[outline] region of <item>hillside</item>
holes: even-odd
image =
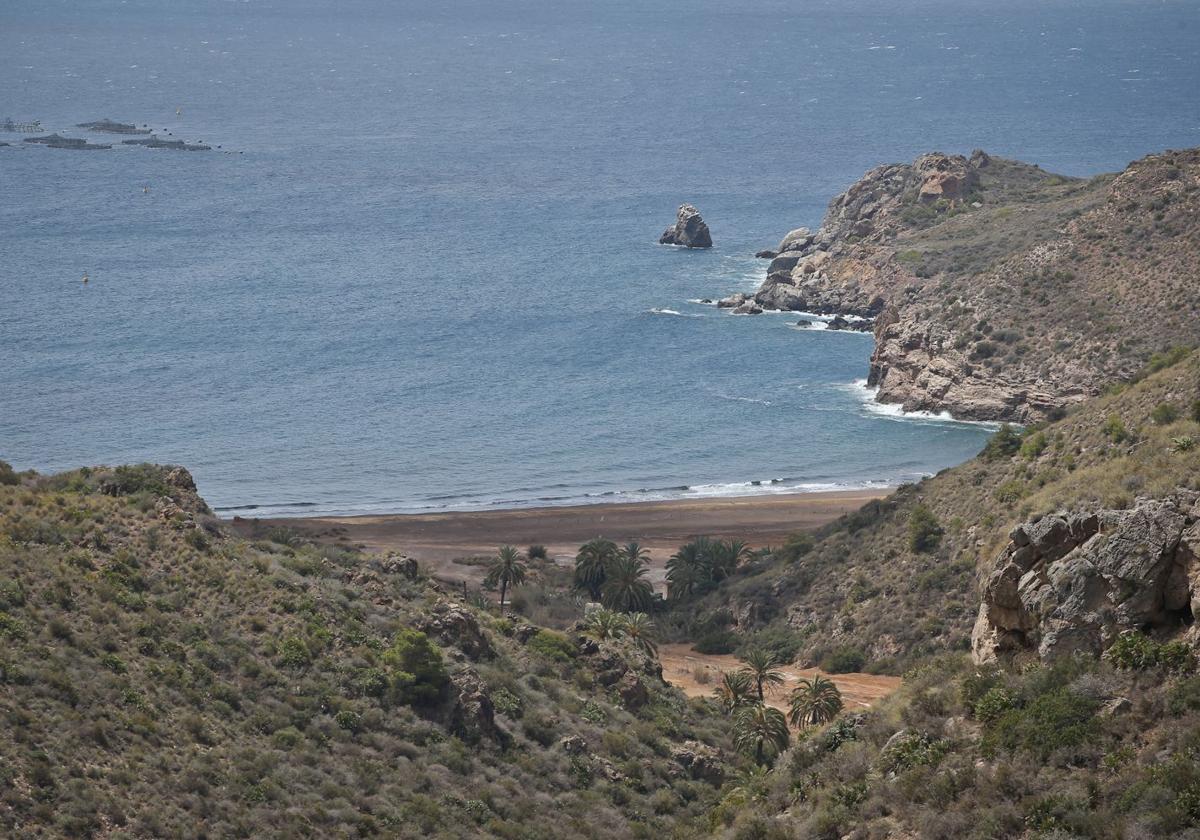
[[[724,722],[662,682],[657,661],[622,642],[548,631],[463,603],[431,583],[407,560],[315,546],[282,529],[253,542],[233,537],[209,512],[185,470],[144,466],[80,471],[47,477],[0,472],[0,707],[8,736],[0,740],[0,835],[16,837],[679,837],[710,807],[725,772],[734,770]]]
[[[785,238],[755,299],[766,307],[875,317],[876,344],[868,377],[883,402],[900,403],[908,410],[949,411],[961,418],[1026,422],[1058,416],[1065,407],[1099,394],[1107,382],[1130,377],[1154,353],[1174,345],[1200,343],[1200,323],[1193,286],[1200,271],[1200,149],[1148,155],[1120,173],[1081,180],[1048,173],[1036,167],[975,152],[969,158],[932,153],[909,163],[877,167],[832,201],[819,232],[796,231]]]
[[[1015,525],[1051,512],[1132,508],[1137,497],[1160,499],[1183,489],[1200,489],[1200,427],[1193,408],[1200,395],[1200,355],[1179,352],[1158,357],[1143,380],[1084,403],[1056,422],[995,438],[983,455],[868,505],[810,536],[801,535],[768,558],[745,564],[723,587],[676,611],[674,629],[683,637],[701,639],[733,632],[737,646],[767,645],[804,664],[855,662],[885,673],[898,673],[931,655],[968,650],[979,607],[979,592]]]

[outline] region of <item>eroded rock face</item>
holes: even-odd
[[[719,788],[724,780],[726,771],[725,764],[719,751],[712,747],[695,741],[687,741],[672,752],[672,757],[688,774],[694,780],[707,782]]]
[[[435,604],[430,614],[422,618],[417,624],[417,629],[437,638],[441,644],[458,648],[469,659],[476,661],[494,657],[495,652],[487,635],[473,613],[455,602],[443,600]]]
[[[506,743],[510,735],[496,724],[494,706],[481,679],[474,671],[467,670],[454,675],[451,679],[452,706],[450,712],[450,728],[467,743],[478,743],[483,737]]]
[[[1025,652],[1035,652],[1044,662],[1080,653],[1098,656],[1124,631],[1137,630],[1171,634],[1185,633],[1195,643],[1192,619],[1200,604],[1200,492],[1180,491],[1165,499],[1139,499],[1132,509],[1055,514],[1017,526],[987,581],[972,638],[973,657],[978,664]]]
[[[697,208],[689,204],[680,205],[675,224],[664,232],[659,240],[660,244],[678,245],[690,248],[708,248],[712,246],[712,239],[707,225],[703,220]]]

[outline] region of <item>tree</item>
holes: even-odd
[[[500,608],[503,612],[507,589],[512,585],[518,585],[525,581],[527,569],[524,557],[512,545],[505,545],[499,549],[497,557],[493,560],[484,582],[488,586],[500,586]]]
[[[668,598],[679,599],[702,593],[733,574],[739,564],[750,556],[749,546],[741,540],[715,540],[702,536],[682,546],[669,560],[667,566]]]
[[[908,528],[909,544],[912,551],[916,553],[931,551],[937,547],[943,534],[943,530],[935,516],[929,508],[923,504],[917,504],[911,511],[908,521]]]
[[[742,706],[735,717],[734,732],[735,747],[744,754],[753,755],[756,763],[762,765],[786,749],[790,741],[790,734],[785,716],[779,710],[760,704]]]
[[[1021,434],[1008,424],[1002,424],[995,434],[990,437],[980,454],[984,459],[989,461],[1012,456],[1021,448]]]
[[[600,600],[601,590],[608,574],[608,568],[619,553],[616,544],[604,538],[596,538],[581,546],[575,561],[574,587],[586,591],[594,602]]]
[[[601,602],[610,609],[626,612],[647,612],[653,601],[653,588],[645,578],[647,568],[645,562],[639,558],[619,554],[608,566],[605,580],[601,588]]]
[[[754,649],[741,658],[744,664],[742,670],[751,680],[755,686],[759,702],[765,702],[765,693],[764,688],[780,685],[784,682],[783,674],[777,670],[778,661],[772,653],[759,649]]]
[[[656,631],[654,623],[646,613],[640,612],[635,612],[625,616],[620,626],[623,633],[631,640],[634,645],[646,653],[653,656],[657,654],[657,649],[655,637]]]
[[[398,632],[392,647],[384,653],[383,660],[389,671],[391,693],[394,700],[408,705],[429,706],[440,700],[448,682],[448,677],[440,651],[423,632],[411,629],[405,629]]]
[[[754,689],[753,681],[748,674],[743,671],[723,673],[721,684],[713,691],[723,711],[727,714],[731,714],[736,710],[752,701]]]
[[[623,633],[623,622],[620,614],[611,610],[602,608],[592,610],[585,619],[586,630],[600,640],[617,638]]]
[[[802,679],[790,695],[790,719],[793,725],[803,728],[812,725],[818,725],[832,721],[843,708],[843,703],[839,688],[830,680],[820,675],[810,679]]]

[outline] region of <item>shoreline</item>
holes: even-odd
[[[664,580],[666,559],[682,544],[699,535],[745,540],[752,548],[780,545],[793,532],[814,529],[889,493],[895,488],[880,488],[651,501],[598,503],[564,506],[530,507],[480,511],[336,516],[247,518],[239,516],[222,517],[243,535],[251,539],[279,526],[299,531],[305,538],[334,545],[352,546],[378,552],[394,551],[416,558],[436,576],[446,581],[477,583],[483,578],[483,568],[454,563],[455,558],[493,554],[500,545],[511,544],[523,549],[533,544],[545,545],[550,557],[561,563],[572,561],[579,545],[600,535],[620,543],[636,540],[650,552],[650,579],[657,585]]]

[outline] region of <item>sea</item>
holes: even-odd
[[[457,510],[861,488],[915,480],[973,456],[994,428],[877,405],[865,384],[872,337],[799,325],[796,313],[738,317],[697,301],[755,289],[766,269],[754,256],[797,226],[817,227],[829,199],[874,166],[934,150],[1016,157],[1071,176],[1113,171],[1150,152],[1200,145],[1200,3],[1180,0],[693,0],[687,4],[618,0],[5,0],[0,5],[0,116],[115,147],[72,151],[23,143],[24,134],[0,131],[0,256],[0,457],[23,470],[148,461],[187,465],[210,504],[226,515],[272,516]],[[74,126],[104,118],[148,126],[165,139],[205,143],[211,151],[152,150]],[[699,206],[716,245],[700,252],[656,244],[682,202]]]

